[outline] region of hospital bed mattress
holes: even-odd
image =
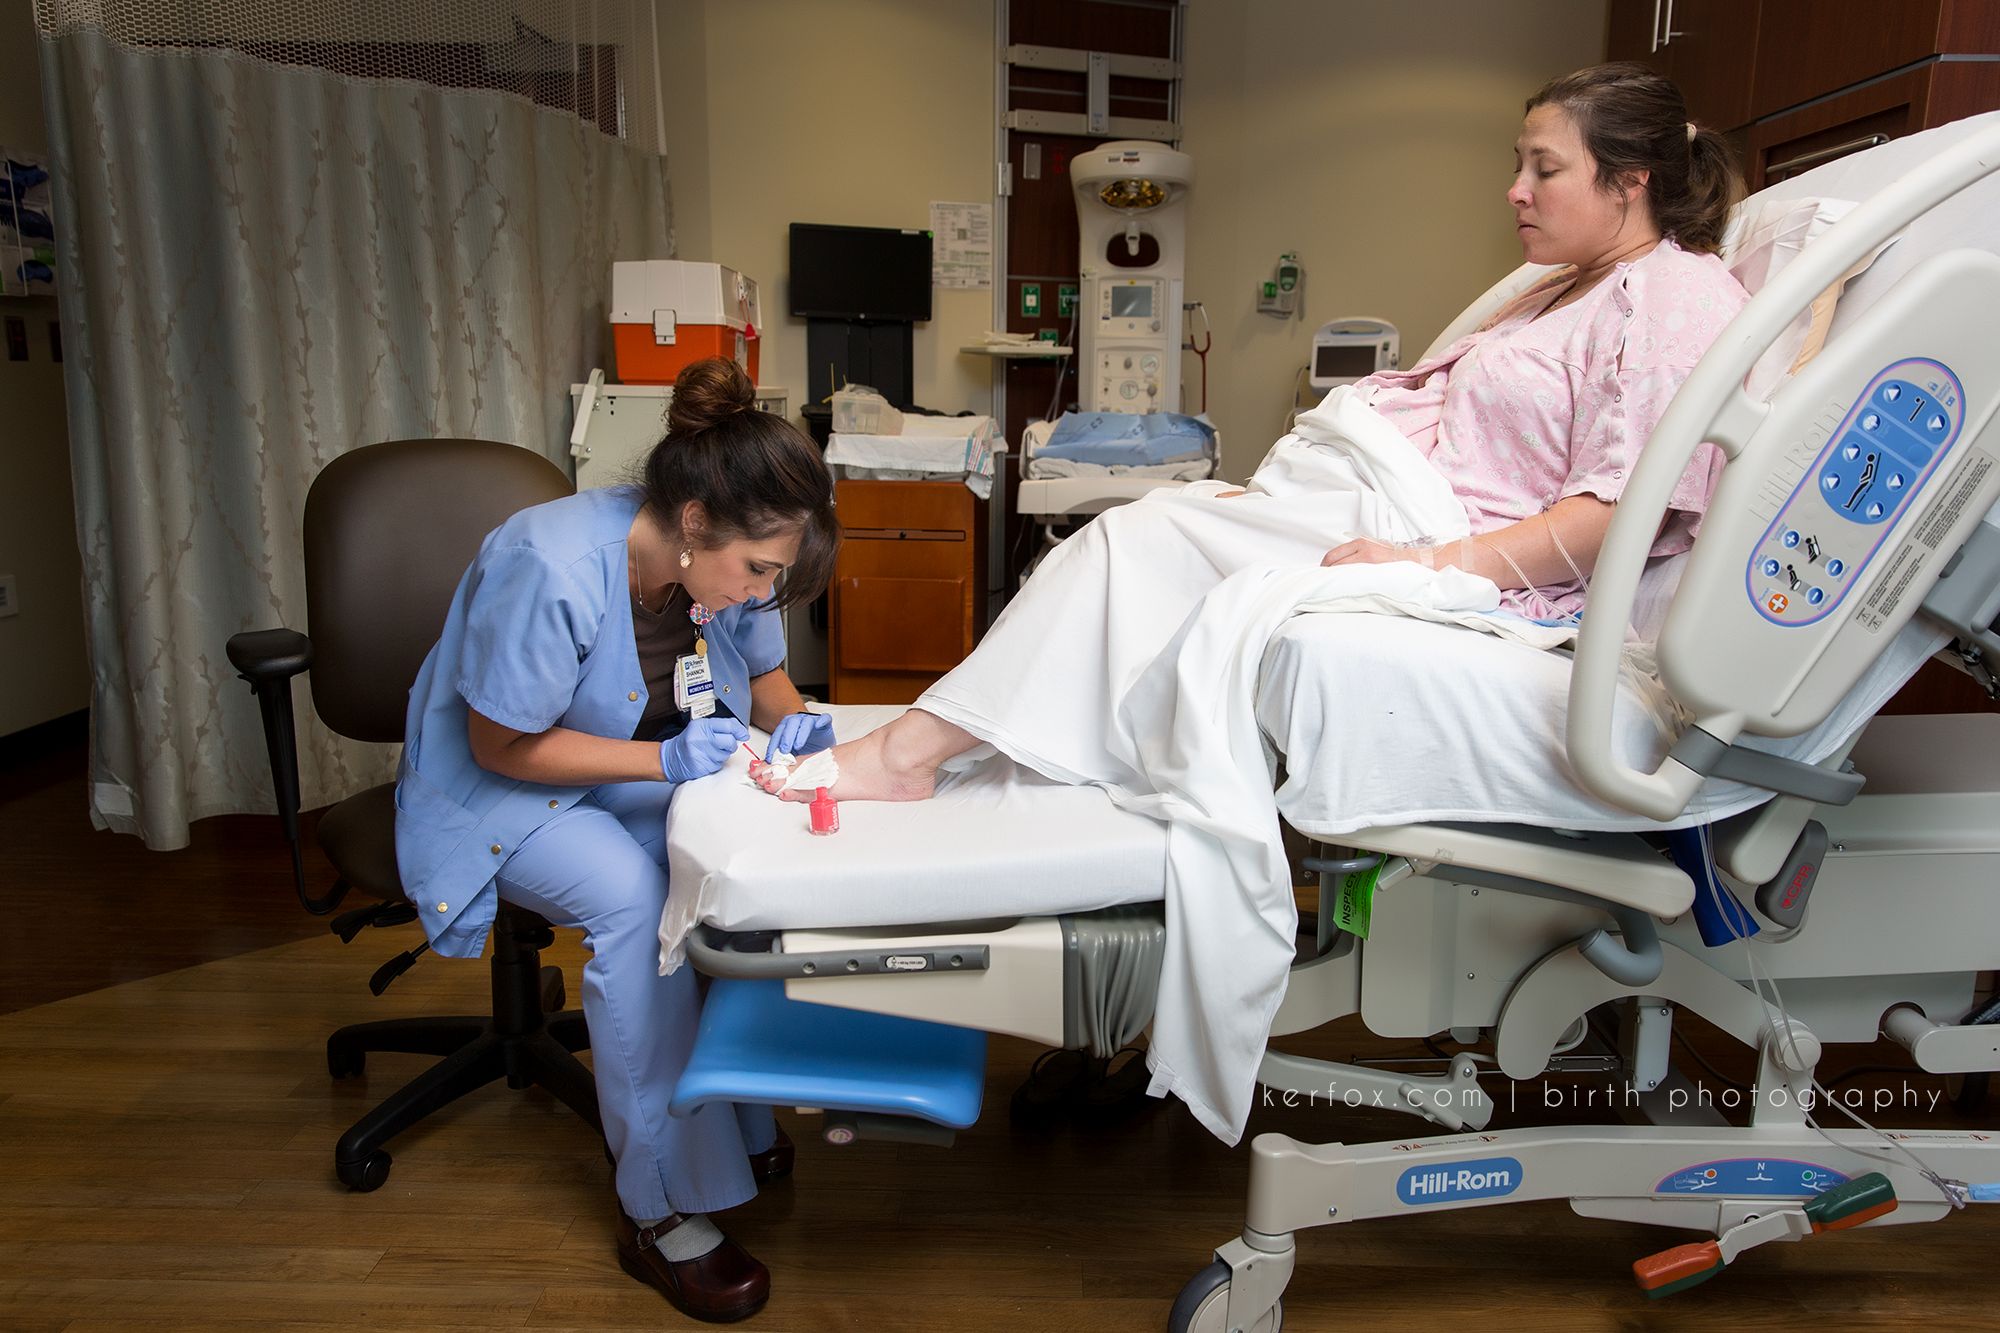
[[[806,805],[775,800],[749,781],[747,754],[740,748],[722,772],[677,792],[669,814],[670,898],[661,934],[672,944],[698,921],[733,930],[869,926],[887,923],[986,920],[1080,912],[1159,899],[1165,864],[1164,826],[1148,817],[1119,810],[1100,789],[1056,783],[995,754],[943,779],[936,797],[920,805],[854,802],[840,806],[840,832],[826,837],[810,834]],[[864,734],[905,710],[900,706],[828,706],[842,740]]]

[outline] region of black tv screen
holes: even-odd
[[[926,321],[932,318],[932,239],[927,231],[792,223],[790,229],[789,313],[798,317],[853,320]]]

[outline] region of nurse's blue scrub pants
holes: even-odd
[[[629,1216],[645,1222],[670,1213],[712,1213],[740,1204],[757,1193],[746,1157],[772,1147],[777,1129],[769,1108],[710,1103],[684,1119],[669,1115],[668,1101],[692,1051],[702,1002],[693,969],[685,966],[670,976],[659,976],[659,926],[667,892],[664,816],[673,787],[660,781],[602,785],[534,831],[502,865],[496,887],[505,900],[538,913],[555,926],[583,928],[592,956],[584,968],[582,998],[604,1131],[616,1164],[615,1183],[620,1203]]]

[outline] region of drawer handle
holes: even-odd
[[[1840,157],[1852,152],[1883,145],[1889,142],[1889,137],[1878,133],[1864,136],[1822,149],[1812,151],[1767,167],[1767,177],[1793,171],[1805,166]]]
[[[877,528],[849,528],[844,530],[843,537],[848,540],[966,541],[966,534],[960,530]]]

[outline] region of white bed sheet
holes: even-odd
[[[1504,822],[1580,830],[1625,831],[1689,826],[1721,819],[1763,803],[1770,794],[1732,782],[1705,783],[1680,819],[1664,825],[1606,803],[1584,790],[1568,761],[1565,741],[1571,657],[1460,629],[1401,617],[1327,614],[1297,616],[1272,638],[1264,660],[1256,711],[1266,734],[1288,759],[1277,805],[1289,824],[1310,836],[1333,839],[1376,825],[1449,821]],[[1819,728],[1781,741],[1746,735],[1739,743],[1815,764],[1837,750],[1948,637],[1926,625],[1910,625]],[[1616,743],[1626,764],[1653,772],[1680,729],[1658,682],[1633,670],[1624,677],[1614,712]],[[1315,755],[1337,755],[1336,762],[1312,762]]]

